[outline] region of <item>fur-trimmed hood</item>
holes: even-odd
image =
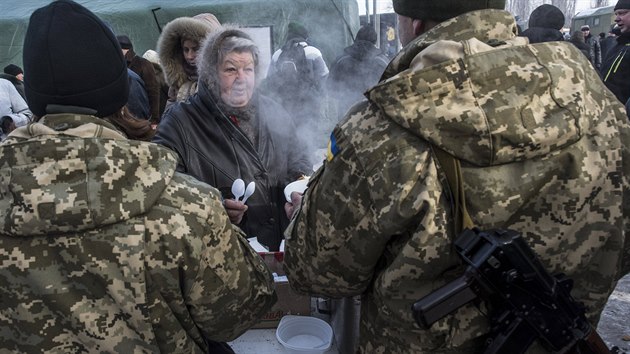
[[[197,62],[197,67],[200,80],[209,88],[210,92],[219,97],[219,91],[218,82],[219,82],[217,69],[219,48],[225,39],[229,37],[238,37],[247,39],[253,42],[252,38],[243,31],[232,25],[225,25],[219,30],[215,31],[208,35],[199,51]],[[259,53],[257,49],[256,53],[253,53],[255,65],[256,78],[259,78]]]
[[[219,26],[213,27],[208,21],[187,17],[181,17],[175,19],[167,24],[164,28],[158,40],[157,49],[164,72],[166,81],[169,86],[179,87],[189,79],[185,69],[185,63],[181,46],[181,40],[183,38],[199,42],[201,44],[209,33],[219,28]]]

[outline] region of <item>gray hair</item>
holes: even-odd
[[[251,40],[247,38],[234,36],[226,37],[222,42],[218,50],[217,64],[222,63],[225,58],[229,53],[236,52],[242,53],[243,52],[249,52],[252,54],[256,71],[258,70],[259,56],[259,50],[256,44]]]
[[[206,84],[212,93],[218,96],[220,93],[218,75],[218,66],[225,58],[228,54],[233,52],[242,53],[251,52],[254,61],[256,78],[258,78],[259,65],[259,49],[253,40],[243,31],[231,25],[225,25],[220,30],[210,33],[202,45],[197,61],[197,67],[199,76],[199,80]]]

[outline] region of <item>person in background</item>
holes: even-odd
[[[601,72],[603,80],[606,85],[615,95],[621,103],[625,103],[630,97],[630,82],[628,79],[630,76],[630,55],[626,55],[630,46],[630,0],[619,0],[614,7],[615,17],[615,22],[619,32],[615,45],[608,50]]]
[[[157,52],[153,50],[149,49],[144,53],[142,57],[148,60],[153,65],[156,76],[156,80],[158,85],[160,94],[159,109],[159,113],[160,119],[164,112],[168,96],[169,87],[166,81],[164,72],[160,62],[159,56]]]
[[[590,32],[590,28],[587,24],[581,27],[581,32],[583,33],[585,42],[588,47],[589,54],[588,56],[593,66],[599,71],[601,68],[602,58],[601,47],[597,36],[593,36]]]
[[[445,168],[436,157],[437,148],[460,163],[465,206],[474,224],[484,230],[509,228],[521,234],[551,274],[563,273],[574,281],[572,297],[584,303],[590,323],[595,325],[618,279],[630,271],[630,181],[630,126],[622,105],[606,90],[594,68],[572,44],[563,42],[528,44],[527,38],[517,37],[514,16],[504,10],[504,0],[393,0],[403,49],[389,64],[380,83],[367,92],[368,101],[355,106],[332,132],[327,161],[311,178],[303,198],[295,191],[286,209],[293,219],[286,231],[284,267],[292,287],[299,292],[331,297],[361,296],[360,353],[478,353],[492,337],[487,303],[469,303],[424,330],[415,322],[411,308],[415,302],[463,275],[465,268],[454,250],[458,218],[452,211],[454,197],[447,186]],[[541,344],[536,342],[528,352],[542,352]]]
[[[584,40],[584,36],[583,32],[579,31],[573,31],[575,32],[571,33],[571,38],[569,42],[571,43],[582,52],[582,53],[590,62],[591,58],[588,56],[592,53],[589,52],[589,48],[586,44]]]
[[[371,25],[367,25],[360,28],[352,45],[345,48],[344,53],[337,58],[331,67],[328,79],[328,96],[336,102],[336,108],[339,118],[343,117],[346,111],[355,103],[366,98],[362,95],[366,90],[378,82],[381,75],[389,62],[387,55],[375,46],[377,39],[377,33]]]
[[[222,353],[232,351],[213,342],[233,340],[258,321],[276,300],[271,274],[260,257],[249,245],[243,234],[229,222],[217,190],[188,176],[175,172],[177,157],[169,150],[155,144],[129,140],[105,119],[122,113],[128,94],[127,67],[116,38],[103,22],[85,7],[68,0],[58,0],[32,13],[25,37],[23,55],[26,95],[38,122],[16,129],[0,146],[0,209],[0,249],[8,251],[0,253],[0,327],[0,347],[9,352]]]
[[[3,69],[3,73],[11,75],[15,77],[20,81],[24,82],[24,74],[22,68],[14,64],[9,64]]]
[[[129,93],[127,103],[123,108],[120,113],[103,118],[105,120],[113,124],[119,130],[124,133],[127,138],[135,140],[146,141],[151,141],[156,132],[150,121],[145,117],[150,117],[150,112],[149,101],[146,92],[143,80],[134,72],[127,67]]]
[[[564,41],[564,36],[560,30],[564,27],[565,19],[564,15],[560,9],[553,5],[547,4],[543,4],[532,11],[529,18],[528,27],[521,35],[528,38],[530,43],[536,43],[556,41]]]
[[[32,112],[30,111],[26,102],[19,93],[15,87],[10,81],[0,78],[0,141],[5,139],[8,134],[18,127],[26,125],[32,121],[33,117]]]
[[[123,54],[127,63],[128,68],[137,74],[142,80],[148,98],[150,110],[150,114],[146,116],[138,116],[138,118],[147,118],[154,124],[158,123],[160,118],[159,105],[159,88],[156,77],[156,74],[152,64],[147,60],[137,55],[134,50],[132,42],[127,35],[118,35],[117,39],[122,49]]]
[[[137,118],[147,120],[151,116],[149,99],[147,93],[144,82],[140,76],[130,69],[128,67],[129,97],[126,107],[130,110],[128,111]]]
[[[3,141],[7,137],[9,133],[16,129],[15,123],[14,122],[10,117],[6,116],[2,116],[1,118],[0,116],[0,142]]]
[[[12,83],[22,98],[25,99],[23,79],[24,77],[23,70],[18,66],[13,64],[9,64],[4,68],[3,73],[0,74],[0,78],[8,80]]]
[[[129,111],[127,106],[123,106],[121,113],[102,118],[106,121],[110,123],[121,132],[129,139],[143,141],[151,141],[156,132],[149,121],[145,119],[140,119],[135,116]]]
[[[178,103],[165,113],[153,141],[174,150],[179,156],[178,170],[218,188],[224,192],[224,205],[233,223],[239,225],[247,235],[257,237],[258,241],[273,251],[278,251],[282,238],[282,233],[288,223],[283,207],[285,202],[283,191],[285,185],[308,173],[309,168],[291,119],[281,106],[255,89],[259,60],[259,51],[252,39],[242,31],[234,28],[222,28],[211,33],[204,42],[197,58],[199,78],[198,93],[190,97],[188,102]],[[239,177],[247,183],[255,182],[255,192],[247,201],[247,205],[233,197],[229,191],[233,183]]]
[[[275,100],[283,106],[292,118],[300,134],[305,135],[317,128],[323,117],[322,102],[325,94],[324,87],[329,70],[320,50],[314,46],[309,44],[309,32],[304,26],[296,22],[290,22],[287,27],[286,41],[280,49],[276,50],[272,56],[265,83],[265,90],[271,98]]]
[[[610,49],[616,45],[616,39],[618,35],[620,35],[619,27],[615,24],[612,24],[609,31],[607,35],[604,39],[600,41],[600,44],[602,52],[602,63],[605,63],[608,57],[608,53]]]
[[[189,97],[197,92],[197,65],[196,58],[201,44],[208,34],[219,29],[221,27],[219,22],[208,21],[206,16],[204,19],[199,18],[181,17],[173,20],[164,27],[157,44],[157,49],[162,67],[165,74],[166,81],[169,86],[168,98],[165,107],[166,112],[173,104],[177,102],[187,101]]]

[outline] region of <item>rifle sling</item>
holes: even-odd
[[[468,212],[467,213],[464,187],[460,161],[452,155],[432,144],[433,152],[446,176],[449,187],[451,191],[453,203],[453,216],[455,223],[455,234],[458,235],[466,228],[470,229],[474,228],[474,224]]]

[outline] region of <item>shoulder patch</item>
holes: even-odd
[[[340,149],[337,144],[336,139],[334,132],[330,134],[330,139],[328,143],[327,154],[327,160],[330,161],[340,152]]]

